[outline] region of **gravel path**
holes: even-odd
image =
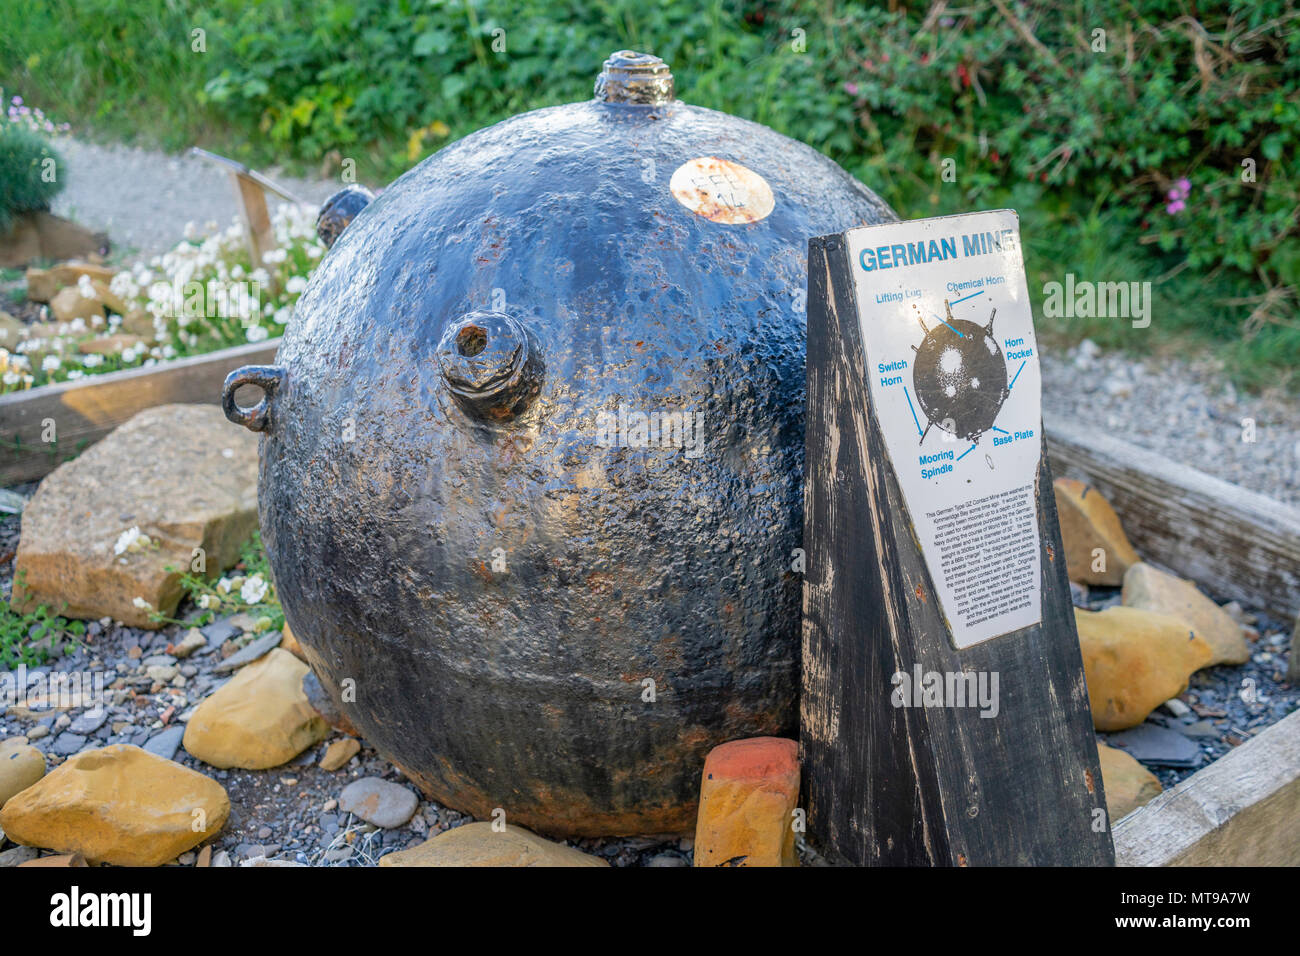
[[[84,226],[109,233],[114,252],[148,257],[164,252],[183,239],[186,222],[201,224],[213,220],[224,226],[238,214],[239,207],[230,175],[224,167],[190,155],[171,155],[120,145],[97,145],[66,137],[58,138],[54,145],[63,157],[68,170],[66,189],[55,199],[53,212],[75,219]],[[301,179],[280,176],[273,170],[259,170],[310,205],[317,205],[343,185],[339,182]],[[222,153],[221,143],[204,144],[211,152]],[[281,202],[273,196],[268,196],[272,209]]]
[[[1212,474],[1292,504],[1300,503],[1300,400],[1282,396],[1242,397],[1227,383],[1212,356],[1193,364],[1161,360],[1144,363],[1116,354],[1101,355],[1089,341],[1068,351],[1043,348],[1044,408],[1066,414]],[[228,223],[238,210],[228,173],[213,164],[188,156],[174,156],[123,146],[90,144],[63,136],[57,144],[69,168],[67,188],[55,204],[56,211],[109,233],[116,248],[153,256],[181,240],[186,221]],[[318,204],[340,186],[337,182],[288,178],[265,172],[310,203]],[[1242,418],[1255,419],[1256,441],[1242,441]],[[220,152],[221,143],[206,144]]]
[[[1195,362],[1137,360],[1116,353],[1103,354],[1087,339],[1067,351],[1043,349],[1043,409],[1068,416],[1200,470],[1290,504],[1300,504],[1300,399],[1277,394],[1240,395],[1224,376],[1219,365],[1211,356]],[[1243,440],[1245,418],[1254,421],[1254,441]]]

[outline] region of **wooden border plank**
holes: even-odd
[[[280,342],[279,338],[174,360],[156,366],[135,368],[0,396],[0,483],[5,485],[39,478],[143,409],[170,403],[220,403],[223,382],[230,371],[244,365],[272,363]],[[43,421],[54,420],[56,444],[42,442]]]
[[[1045,414],[1045,431],[1054,475],[1080,474],[1094,484],[1116,509],[1127,534],[1138,553],[1203,587],[1216,597],[1263,608],[1289,622],[1300,609],[1300,510],[1268,497],[1221,480],[1100,431]]]
[[[1300,715],[1298,710],[1122,819],[1113,828],[1118,866],[1300,866]]]

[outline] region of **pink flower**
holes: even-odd
[[[1182,211],[1185,207],[1185,202],[1181,198],[1169,203],[1166,207],[1166,210],[1169,215],[1175,215]]]
[[[1184,196],[1189,195],[1191,185],[1189,180],[1186,178],[1180,178],[1177,182],[1177,186],[1182,192]]]
[[[14,96],[11,102],[15,105],[22,105],[23,101],[22,96]]]
[[[859,88],[857,84],[853,82],[844,82],[843,87],[845,92],[852,96],[856,96],[859,92]]]

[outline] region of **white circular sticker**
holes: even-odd
[[[670,191],[681,204],[696,214],[717,223],[728,224],[746,224],[761,221],[773,211],[775,202],[772,190],[761,175],[736,162],[715,157],[700,157],[682,164],[671,177]]]

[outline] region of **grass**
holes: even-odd
[[[634,3],[623,0],[399,0],[394,5],[373,0],[230,0],[219,7],[189,0],[147,5],[124,0],[0,0],[0,75],[30,101],[75,124],[78,135],[177,149],[198,143],[258,165],[275,165],[295,174],[334,174],[341,156],[353,158],[360,179],[379,186],[449,141],[526,109],[587,98],[603,56],[621,47],[651,49],[671,63],[682,99],[756,120],[815,146],[885,197],[906,219],[1003,206],[1020,210],[1031,293],[1071,272],[1083,281],[1151,281],[1155,304],[1150,328],[1134,330],[1128,320],[1039,318],[1039,330],[1047,342],[1093,341],[1139,355],[1215,356],[1246,389],[1300,389],[1300,324],[1285,281],[1260,282],[1249,267],[1197,264],[1181,249],[1152,242],[1169,221],[1158,209],[1149,228],[1130,196],[1120,199],[1085,178],[1029,187],[1011,175],[1010,153],[1031,157],[1050,151],[1052,133],[1007,144],[1000,164],[969,153],[969,139],[986,121],[956,82],[954,68],[904,84],[920,67],[885,82],[898,100],[868,107],[845,91],[845,78],[871,80],[879,3],[860,15],[831,3],[791,0]],[[1136,163],[1133,180],[1171,173],[1200,163],[1179,150],[1199,148],[1196,136],[1254,135],[1203,120],[1212,96],[1182,89],[1167,104],[1188,114],[1186,135],[1152,131],[1132,152],[1159,156]],[[990,101],[1011,106],[1076,96],[1088,122],[1121,126],[1135,121],[1094,89],[1071,90],[1030,73],[1027,86],[989,89]],[[1021,66],[1027,55],[1004,22],[992,15],[964,34],[938,32],[940,46],[969,41],[974,56],[993,51]],[[1177,13],[1164,0],[1121,3],[1125,18],[1164,23]],[[961,186],[940,182],[935,159],[955,147],[963,155]],[[1289,90],[1289,73],[1243,59],[1234,66]],[[1295,96],[1277,100],[1278,126],[1287,131]],[[951,80],[955,91],[938,118],[926,118]],[[808,55],[794,51],[796,29],[807,35]],[[510,52],[498,56],[491,47],[500,29]],[[1280,294],[1275,308],[1257,309],[1264,294]],[[1204,146],[1226,149],[1222,137]]]

